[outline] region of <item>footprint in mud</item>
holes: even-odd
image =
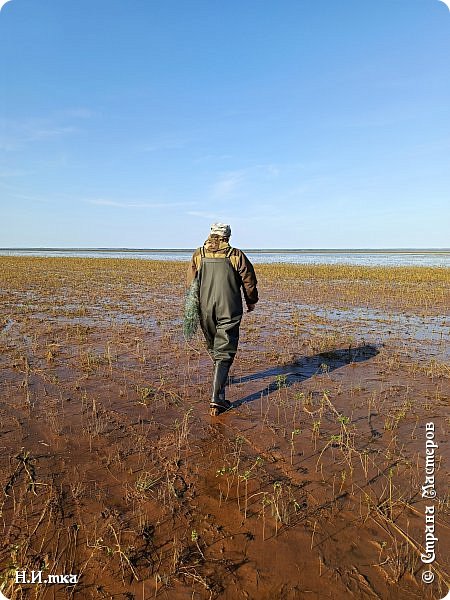
[[[375,413],[370,413],[369,417],[368,422],[371,432],[372,439],[382,438],[382,434],[376,429],[373,427],[372,422],[372,417],[375,416],[379,416]]]
[[[183,498],[188,488],[188,487],[184,479],[181,475],[177,474],[174,479],[171,485],[174,493],[177,498]]]

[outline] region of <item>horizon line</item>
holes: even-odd
[[[428,247],[424,248],[414,247],[404,247],[392,248],[381,248],[247,248],[241,249],[245,252],[256,253],[309,253],[313,252],[334,253],[380,252],[403,253],[421,252],[424,253],[450,253],[450,248],[438,248]],[[196,248],[141,248],[119,247],[54,247],[34,246],[32,247],[6,247],[0,248],[0,251],[38,251],[61,252],[147,252],[162,253],[166,252],[181,253],[194,252]]]

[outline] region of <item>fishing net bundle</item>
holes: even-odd
[[[196,276],[190,286],[186,294],[184,309],[183,332],[186,340],[190,340],[195,334],[198,328],[200,319],[200,306],[199,295],[200,285],[199,278]]]

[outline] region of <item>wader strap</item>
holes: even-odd
[[[203,245],[200,250],[201,256],[203,259],[205,256],[205,250]]]

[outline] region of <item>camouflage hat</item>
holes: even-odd
[[[217,235],[221,237],[228,238],[231,236],[231,229],[229,225],[221,223],[213,223],[211,226],[210,235]]]

